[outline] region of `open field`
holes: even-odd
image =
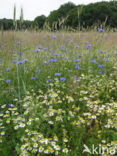
[[[54,33],[46,32],[16,32],[9,31],[2,33],[0,31],[0,110],[0,156],[9,156],[13,155],[28,156],[43,156],[47,155],[52,156],[56,155],[63,156],[79,156],[102,155],[108,156],[117,154],[117,32],[82,32],[78,33],[68,32],[58,32]],[[90,150],[89,152],[83,151],[87,146]]]

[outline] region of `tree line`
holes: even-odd
[[[64,4],[59,7],[60,8],[51,12],[47,18],[45,15],[38,16],[33,20],[35,21],[23,20],[23,11],[21,8],[21,15],[19,20],[16,20],[15,17],[16,12],[16,8],[14,6],[14,19],[0,19],[0,29],[7,30],[12,30],[16,28],[17,30],[24,29],[22,30],[29,29],[36,29],[34,30],[43,29],[50,30],[55,31],[53,30],[68,29],[76,29],[80,30],[85,29],[97,27],[102,27],[117,28],[117,1],[110,1],[108,2],[105,1],[101,2],[91,3],[87,5],[75,5],[74,3],[70,2]]]

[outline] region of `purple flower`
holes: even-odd
[[[79,62],[78,58],[77,60],[76,58],[75,62]]]
[[[24,62],[20,60],[18,62],[19,64],[23,64]]]
[[[39,73],[39,70],[36,70],[35,73]]]
[[[49,49],[48,48],[47,46],[46,48],[42,48],[45,50]]]
[[[79,78],[75,77],[74,79],[75,81],[79,81]]]
[[[54,35],[51,37],[54,39],[56,39],[56,36]]]
[[[17,45],[20,45],[22,43],[20,42],[16,42]]]
[[[74,72],[71,70],[69,70],[69,72]]]
[[[84,41],[84,43],[88,43],[88,41]]]
[[[40,52],[40,49],[35,49],[35,52]]]
[[[55,50],[51,49],[48,51],[52,52]]]
[[[35,77],[31,77],[31,80],[35,80],[37,78]]]
[[[18,53],[20,54],[21,57],[23,54],[23,52]]]
[[[67,78],[61,77],[60,80],[64,82],[66,79]]]
[[[58,56],[60,54],[54,53],[55,56]]]
[[[16,56],[16,54],[12,54],[12,56]]]
[[[105,57],[105,61],[108,62],[110,60],[106,58]]]
[[[103,38],[108,39],[108,37],[106,36]]]
[[[48,83],[49,82],[53,81],[51,79],[47,79]]]
[[[66,46],[65,48],[65,45],[62,45],[60,48],[63,50],[65,50]]]
[[[101,50],[98,51],[101,53],[103,53],[103,51]]]
[[[48,62],[46,61],[43,62],[47,65],[48,65]]]
[[[11,70],[8,68],[6,68],[6,71],[9,72]]]
[[[42,47],[41,46],[37,46],[36,49],[41,49]]]
[[[90,62],[95,63],[96,63],[96,60],[93,60]]]
[[[102,74],[102,72],[99,72],[99,74]]]
[[[74,68],[79,70],[80,69],[79,65],[76,64],[75,66],[76,67]]]
[[[24,59],[25,62],[29,61],[27,60],[29,59]]]
[[[90,49],[91,45],[89,44],[90,45],[86,45],[86,49]]]
[[[8,107],[12,107],[12,104],[8,104]]]
[[[10,83],[11,80],[7,79],[9,80],[6,80],[6,83]]]
[[[77,56],[82,57],[82,55],[80,54]]]
[[[17,63],[17,60],[12,60],[12,63]]]
[[[77,45],[75,45],[75,48],[79,48],[79,46]]]
[[[104,65],[100,65],[99,63],[98,68],[100,68],[104,67]]]
[[[47,62],[53,63],[51,62],[56,62],[58,60],[56,59],[51,59]]]
[[[105,30],[101,28],[98,28],[99,33],[100,32],[103,32]]]
[[[60,76],[62,74],[58,73],[55,73],[55,76]]]

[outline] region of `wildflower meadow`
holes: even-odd
[[[58,32],[12,31],[0,32],[0,156],[57,156],[88,156],[92,155],[113,156],[117,156],[117,41],[117,32],[106,32],[103,28],[98,28],[97,30],[89,32],[66,32],[62,31]]]

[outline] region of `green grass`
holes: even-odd
[[[117,135],[116,131],[117,127],[116,109],[117,107],[117,58],[116,33],[108,33],[92,32],[80,33],[80,39],[78,33],[71,33],[59,32],[55,33],[42,32],[38,33],[34,32],[16,32],[15,34],[12,32],[4,32],[4,34],[0,40],[0,88],[1,92],[0,97],[0,150],[1,156],[19,155],[42,156],[48,155],[51,156],[57,155],[64,156],[84,156],[97,155],[96,153],[103,155],[104,151],[99,151],[99,147],[106,147],[105,152],[106,155],[116,155],[115,148],[117,145]],[[92,154],[84,152],[84,144],[88,146],[92,153]],[[98,147],[96,152],[92,152],[93,146]],[[55,73],[60,73],[60,76],[55,76]],[[10,79],[10,84],[5,81]],[[91,45],[92,46],[87,49],[87,45]],[[110,38],[105,39],[105,35]],[[15,59],[16,63],[11,62]],[[56,39],[51,38],[54,35]],[[20,41],[20,44],[15,43]]]

